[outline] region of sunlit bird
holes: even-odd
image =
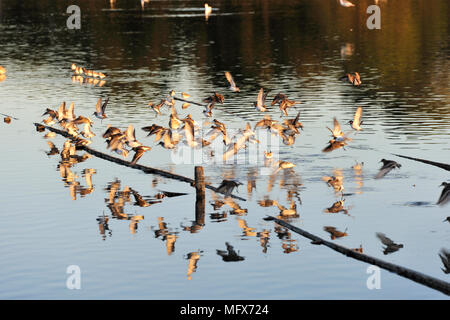
[[[204,9],[205,19],[208,20],[209,16],[212,12],[212,7],[210,6],[206,3],[204,5]]]
[[[226,71],[225,74],[226,78],[230,85],[229,89],[234,92],[240,92],[240,90],[236,85],[232,76],[230,73],[231,72]]]
[[[107,130],[103,133],[102,137],[106,139],[110,139],[113,135],[120,134],[121,132],[121,130],[119,128],[111,126],[109,123],[107,126]]]
[[[341,130],[340,124],[339,123],[335,116],[333,119],[334,125],[333,129],[330,129],[328,126],[327,128],[332,134],[332,135],[334,139],[345,136],[344,135],[344,134]]]
[[[354,7],[355,5],[349,1],[347,0],[340,0],[340,5],[344,7]]]
[[[362,120],[361,122],[362,112],[362,107],[358,107],[355,113],[353,120],[351,120],[348,122],[352,127],[354,129],[358,131],[362,130],[361,125],[363,122]]]
[[[226,196],[230,196],[233,190],[239,186],[240,185],[242,185],[242,183],[238,181],[230,180],[223,180],[217,189],[217,192],[225,194]]]
[[[273,99],[271,103],[272,106],[276,104],[279,104],[279,107],[285,116],[288,116],[287,109],[298,103],[300,102],[298,102],[293,100],[289,100],[287,96],[285,94],[279,93],[278,93]]]
[[[255,105],[256,109],[262,112],[265,112],[267,109],[265,105],[265,102],[268,92],[264,93],[264,91],[262,87],[259,91],[256,102],[254,102],[254,107]]]
[[[104,119],[107,118],[106,113],[105,115],[105,110],[109,100],[109,98],[108,96],[103,104],[102,103],[102,98],[99,98],[96,105],[96,110],[93,114],[98,118],[100,119]]]
[[[133,148],[132,149],[135,153],[133,158],[131,164],[136,164],[138,160],[142,157],[145,152],[151,150],[151,147],[141,145]]]

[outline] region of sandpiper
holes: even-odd
[[[381,161],[379,161],[383,163],[383,165],[375,177],[375,179],[379,179],[383,177],[389,172],[394,169],[402,167],[400,166],[402,165],[392,160],[381,159]]]
[[[164,106],[164,100],[163,100],[157,105],[156,106],[153,102],[149,102],[148,105],[150,107],[158,114],[160,115],[161,113],[160,109],[163,104]]]
[[[138,161],[143,155],[146,151],[150,151],[152,148],[145,146],[137,146],[139,147],[134,147],[133,150],[135,152],[133,158],[133,160],[131,160],[131,164],[136,164]]]
[[[226,71],[225,74],[226,78],[230,84],[230,85],[229,89],[234,92],[240,92],[240,90],[236,85],[230,72]]]
[[[105,115],[105,110],[109,100],[109,98],[108,96],[103,104],[102,103],[102,98],[99,98],[96,105],[96,110],[93,114],[98,118],[103,120],[103,119],[107,118],[106,113]]]
[[[141,143],[137,141],[135,134],[135,128],[134,130],[133,125],[130,124],[127,129],[124,133],[125,134],[126,144],[131,148],[135,148],[141,146],[143,145]]]
[[[122,131],[118,128],[116,127],[112,127],[109,123],[107,126],[107,129],[102,136],[102,137],[106,139],[110,139],[113,135],[120,134],[121,132]]]
[[[216,93],[214,93],[214,94],[204,99],[203,102],[207,103],[211,103],[211,102],[215,103],[219,103],[223,104],[225,100],[224,96],[220,94]]]
[[[357,131],[358,131],[362,130],[361,125],[363,122],[362,120],[361,122],[362,111],[362,107],[358,107],[355,113],[353,120],[351,120],[348,122],[352,127],[354,129]]]
[[[445,274],[449,274],[450,272],[450,251],[444,248],[442,248],[440,253],[439,256],[444,266],[444,268],[441,268],[442,270]]]
[[[299,120],[300,116],[300,112],[298,112],[297,116],[293,119],[285,119],[283,122],[283,124],[289,127],[289,126],[293,126],[295,128],[299,128],[303,130],[303,126],[301,122]]]
[[[439,185],[444,187],[440,196],[437,202],[438,205],[442,206],[450,202],[450,183],[444,182],[441,183],[443,184]]]
[[[273,98],[273,99],[271,103],[272,106],[276,104],[279,104],[279,107],[285,116],[288,116],[287,109],[298,103],[298,102],[293,100],[289,100],[285,94],[279,93]]]
[[[403,244],[398,244],[393,241],[384,234],[379,232],[377,232],[376,235],[385,246],[383,253],[386,255],[397,251],[401,248],[403,248]]]
[[[268,92],[264,93],[264,91],[262,87],[259,91],[256,102],[254,102],[254,107],[255,105],[256,109],[262,112],[265,112],[267,109],[264,103],[266,103],[265,102]]]
[[[334,123],[334,125],[333,129],[330,129],[328,126],[327,128],[332,134],[332,135],[334,139],[345,136],[344,135],[344,134],[341,130],[340,124],[339,123],[335,116],[333,119]]]

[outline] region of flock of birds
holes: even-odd
[[[216,119],[212,121],[207,121],[202,125],[210,125],[210,129],[204,134],[201,125],[189,115],[183,118],[178,115],[176,107],[176,100],[183,101],[182,109],[186,109],[193,103],[198,105],[202,104],[186,100],[190,95],[184,92],[181,93],[182,98],[175,97],[176,93],[173,89],[155,105],[152,101],[147,105],[158,114],[162,115],[162,108],[170,109],[168,127],[156,123],[141,128],[151,136],[155,137],[155,143],[166,149],[176,149],[179,144],[196,149],[206,149],[219,135],[225,147],[222,156],[223,162],[234,156],[241,150],[248,148],[249,143],[257,144],[261,142],[256,137],[256,130],[260,129],[269,131],[272,135],[279,136],[283,144],[289,146],[293,145],[297,137],[304,128],[300,120],[300,111],[295,118],[286,118],[281,122],[273,119],[267,114],[252,127],[249,122],[233,136],[228,133],[226,124]],[[89,145],[95,135],[91,129],[93,122],[90,118],[80,115],[75,117],[74,102],[66,109],[66,103],[62,102],[57,110],[47,108],[43,115],[49,117],[42,121],[47,125],[59,124],[75,141],[77,146]],[[131,123],[125,130],[109,125],[102,136],[105,140],[108,149],[115,153],[127,158],[130,152],[134,152],[131,162],[133,166],[153,147],[147,146],[137,140],[135,129]],[[362,115],[363,111],[362,107],[357,107],[353,119],[346,122],[353,130],[344,133],[336,116],[333,120],[333,128],[325,127],[331,132],[331,137],[326,147],[321,151],[328,152],[345,147],[351,140],[350,135],[363,129]],[[271,100],[270,107],[277,105],[282,114],[287,117],[289,109],[302,102],[289,99],[287,95],[282,93],[277,93]],[[202,100],[204,109],[203,113],[208,118],[212,117],[212,112],[217,104],[224,104],[225,99],[224,95],[215,92]],[[402,165],[393,160],[381,159],[382,165],[374,179],[381,179],[394,169],[400,169]],[[269,93],[261,87],[253,104],[255,109],[264,114],[270,108],[265,104]],[[93,115],[102,121],[107,118],[106,109],[110,98],[99,98]],[[359,72],[345,74],[339,80],[347,82],[354,86],[359,86],[362,82]],[[290,169],[297,166],[293,163],[281,160],[271,163],[274,175],[284,169]],[[442,182],[443,190],[436,204],[443,205],[450,201],[450,183]],[[241,183],[231,180],[224,180],[219,187],[227,196]],[[335,176],[322,178],[337,191],[343,191],[342,179]],[[241,92],[229,71],[225,73],[225,78],[229,84],[229,90],[235,93]],[[81,72],[97,76],[105,74],[87,70],[72,64],[72,70],[76,73]],[[272,161],[273,153],[266,149],[264,156],[268,162]],[[216,157],[215,150],[209,150],[210,157]],[[78,126],[83,126],[82,131]]]

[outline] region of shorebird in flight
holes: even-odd
[[[403,244],[398,244],[393,241],[384,234],[379,232],[377,232],[376,235],[385,246],[383,253],[386,255],[397,251],[401,248],[403,248]]]
[[[444,266],[444,268],[441,268],[442,270],[445,274],[449,274],[450,272],[450,251],[444,248],[442,248],[440,253],[439,256]]]
[[[285,116],[288,116],[287,109],[298,103],[300,102],[298,102],[293,100],[289,100],[285,94],[279,93],[273,98],[271,105],[279,104],[279,107]]]
[[[226,71],[225,74],[227,80],[230,84],[230,85],[229,89],[234,92],[240,92],[240,90],[236,85],[232,76],[230,73],[231,72]]]
[[[327,128],[332,134],[333,138],[336,139],[342,137],[344,137],[345,134],[341,131],[341,128],[339,123],[335,116],[333,120],[334,121],[334,125],[333,129],[330,129],[328,126]]]
[[[358,107],[355,113],[353,120],[351,120],[348,122],[352,127],[354,130],[358,131],[362,130],[361,125],[363,122],[362,120],[361,122],[362,112],[362,107]]]
[[[268,92],[264,93],[264,91],[262,87],[259,91],[256,102],[254,102],[254,107],[255,105],[256,109],[262,112],[268,111],[265,105],[265,102]]]
[[[375,179],[379,179],[383,177],[392,170],[401,167],[401,164],[398,163],[392,160],[381,159],[381,161],[383,164],[376,176]]]
[[[102,98],[99,98],[96,105],[96,110],[93,114],[98,118],[102,120],[108,117],[106,116],[105,111],[105,110],[109,100],[109,98],[108,96],[103,104],[102,103]]]
[[[450,202],[450,183],[444,182],[441,183],[443,184],[439,185],[444,187],[440,196],[437,202],[438,205],[442,206]]]

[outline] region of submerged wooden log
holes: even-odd
[[[444,281],[427,275],[408,268],[393,264],[382,260],[353,250],[323,239],[317,236],[277,218],[270,216],[264,219],[267,221],[273,221],[282,226],[286,227],[292,231],[312,240],[313,244],[324,245],[340,253],[350,257],[379,267],[426,286],[439,291],[447,295],[450,295],[450,283]]]
[[[102,159],[132,168],[137,169],[149,174],[153,174],[163,176],[167,178],[185,182],[190,184],[191,186],[195,186],[195,180],[181,175],[172,173],[164,170],[150,167],[138,164],[133,164],[129,161],[109,155],[91,148],[87,146],[83,146],[80,148],[88,153]],[[75,138],[65,131],[48,126],[37,123],[33,123],[37,127],[43,127],[48,130],[54,132],[72,140],[73,142],[77,141],[77,138]],[[216,187],[206,184],[205,183],[205,187],[218,193],[225,194],[224,192],[220,192]],[[232,194],[231,197],[242,201],[246,201],[246,199],[240,197]]]
[[[424,163],[438,167],[448,171],[450,171],[450,165],[448,164],[441,163],[423,159],[406,156],[397,154],[392,154],[399,157],[416,161]]]

